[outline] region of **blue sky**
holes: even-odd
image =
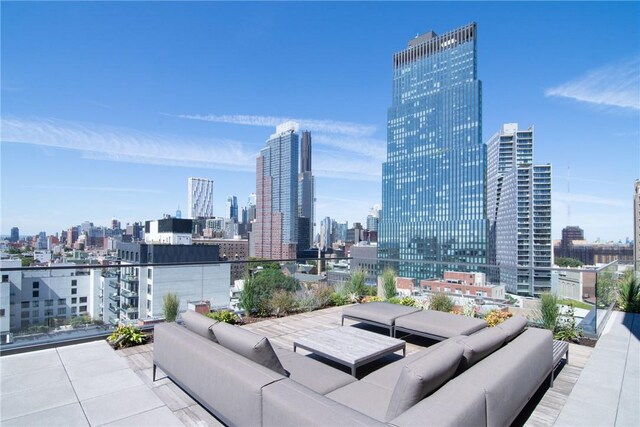
[[[255,158],[280,119],[293,118],[312,131],[318,219],[328,215],[340,221],[364,221],[370,207],[381,201],[381,165],[386,155],[386,114],[391,100],[391,58],[411,37],[432,29],[439,34],[473,21],[478,23],[479,76],[483,83],[483,140],[487,140],[505,122],[518,122],[522,127],[535,126],[535,162],[553,165],[553,238],[560,238],[560,229],[570,223],[584,228],[587,239],[617,240],[632,236],[632,182],[640,177],[640,2],[577,3],[442,2],[374,3],[306,2],[302,3],[118,2],[59,3],[1,2],[1,234],[18,225],[22,234],[52,233],[87,220],[105,226],[113,216],[124,223],[159,218],[164,213],[186,212],[188,176],[214,179],[214,213],[221,216],[227,195],[237,195],[241,206],[255,189]]]

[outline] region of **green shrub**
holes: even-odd
[[[86,315],[81,315],[83,316],[78,316],[70,318],[69,324],[74,328],[76,328],[92,323],[92,321],[91,317]]]
[[[273,292],[270,299],[269,304],[272,311],[277,317],[281,315],[285,315],[291,313],[296,306],[296,299],[293,293],[282,289],[278,289]]]
[[[391,268],[387,268],[383,271],[382,278],[384,294],[384,298],[388,300],[396,295],[396,276],[395,271]]]
[[[640,313],[640,282],[634,275],[633,270],[629,270],[625,274],[620,283],[618,294],[618,304],[621,310],[633,313]]]
[[[395,296],[393,297],[389,298],[388,297],[387,302],[394,304],[401,304],[402,299],[400,297]]]
[[[443,293],[436,293],[431,296],[429,304],[429,309],[437,311],[447,312],[451,312],[454,308],[454,300],[447,295]]]
[[[574,314],[574,307],[570,304],[567,311],[559,316],[554,333],[554,337],[556,340],[569,341],[576,341],[583,336],[583,332],[581,328],[577,328]]]
[[[414,298],[410,296],[406,296],[401,298],[400,303],[402,305],[411,307],[420,308],[422,307],[422,305],[419,301]]]
[[[206,316],[215,320],[226,323],[232,324],[236,324],[240,323],[240,318],[236,314],[231,311],[227,310],[222,310],[210,313],[207,313]]]
[[[245,277],[244,282],[244,289],[241,295],[240,301],[240,305],[245,311],[248,314],[254,313],[259,316],[267,316],[271,314],[271,298],[273,293],[278,290],[282,290],[290,292],[296,292],[299,288],[298,281],[293,278],[285,276],[281,271],[273,268],[269,268],[255,274],[253,277]]]
[[[354,294],[357,296],[363,296],[369,294],[369,290],[367,285],[365,284],[365,280],[366,276],[363,270],[355,270],[351,275],[350,280],[346,282],[345,287],[345,291],[348,293]]]
[[[558,299],[557,295],[546,292],[540,295],[540,306],[538,310],[538,319],[544,328],[552,331],[555,331],[560,313],[558,305]]]
[[[377,296],[365,296],[362,300],[361,302],[363,303],[376,302],[382,301],[382,298],[381,298]]]
[[[346,305],[349,301],[347,297],[347,296],[342,293],[338,292],[333,292],[330,297],[330,302],[332,306],[339,306]]]
[[[108,342],[115,348],[123,348],[141,344],[146,340],[146,335],[138,328],[132,325],[119,325],[107,339]]]
[[[307,292],[295,295],[295,309],[301,312],[310,312],[319,307],[316,299],[311,292]]]
[[[169,292],[163,296],[163,311],[166,322],[174,322],[178,315],[180,303],[180,299],[176,293]]]
[[[323,308],[331,305],[331,296],[333,292],[334,292],[332,286],[322,285],[319,284],[311,288],[311,295],[313,296],[315,308]]]

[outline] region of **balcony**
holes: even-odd
[[[129,283],[135,284],[139,282],[139,278],[138,276],[130,275],[125,275],[120,279],[123,281]]]
[[[114,352],[103,340],[87,343],[0,357],[3,372],[0,396],[2,400],[2,424],[36,425],[41,424],[53,425],[58,420],[65,425],[99,425],[111,423],[122,425],[222,425],[218,420],[160,372],[156,383],[151,380],[153,343]],[[594,349],[570,344],[569,363],[561,367],[552,389],[545,383],[516,420],[517,425],[639,425],[640,414],[636,405],[626,403],[628,399],[637,399],[638,333],[640,329],[640,316],[615,312],[611,317],[607,329]],[[274,345],[291,349],[294,339],[316,331],[340,326],[341,306],[318,311],[255,323],[243,327],[258,333],[268,335]],[[407,340],[407,355],[414,353],[424,344],[417,338]],[[44,372],[48,378],[46,382],[41,381]],[[346,325],[356,324],[347,320]]]
[[[124,298],[129,299],[136,299],[138,298],[138,294],[137,293],[126,289],[122,289],[121,294]]]

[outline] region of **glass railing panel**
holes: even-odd
[[[296,294],[296,303],[306,310],[321,307],[316,289],[323,288],[323,299],[352,280],[355,270],[361,271],[366,293],[375,294],[381,291],[380,276],[386,268],[392,268],[398,277],[396,282],[398,296],[411,296],[426,302],[434,293],[448,293],[457,307],[474,304],[479,313],[507,309],[535,320],[539,294],[546,292],[557,293],[566,305],[574,305],[579,326],[589,335],[598,336],[615,302],[617,264],[613,263],[599,270],[549,268],[545,266],[530,267],[532,260],[524,260],[520,266],[514,249],[513,264],[496,265],[459,261],[461,255],[471,260],[480,258],[472,247],[446,261],[394,259],[377,259],[373,250],[373,257],[260,261],[240,260],[204,263],[140,264],[98,266],[86,265],[43,268],[8,268],[3,260],[0,268],[7,279],[1,283],[10,296],[2,301],[5,317],[2,325],[0,350],[40,343],[51,343],[94,336],[107,336],[119,322],[151,327],[155,322],[164,320],[163,299],[170,292],[180,296],[179,311],[202,306],[208,311],[226,309],[244,315],[241,300],[243,285],[242,278],[274,268],[301,284]]]

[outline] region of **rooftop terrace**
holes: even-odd
[[[186,425],[221,425],[218,421],[173,383],[160,375],[156,382],[151,381],[153,343],[114,352],[104,340],[0,357],[0,422],[3,426],[24,425],[98,426],[103,425]],[[562,366],[552,389],[544,384],[532,402],[524,409],[516,423],[529,426],[552,425],[640,425],[640,413],[638,398],[640,391],[640,316],[614,311],[595,349],[570,344],[569,364]],[[244,327],[266,336],[277,345],[292,348],[294,339],[319,331],[339,327],[342,307],[335,307],[318,311],[259,322]],[[428,340],[409,337],[407,344],[407,353],[412,353],[429,344]],[[361,376],[380,365],[373,364],[359,372]],[[379,363],[387,363],[397,357],[393,355]],[[356,324],[347,320],[345,324]]]

